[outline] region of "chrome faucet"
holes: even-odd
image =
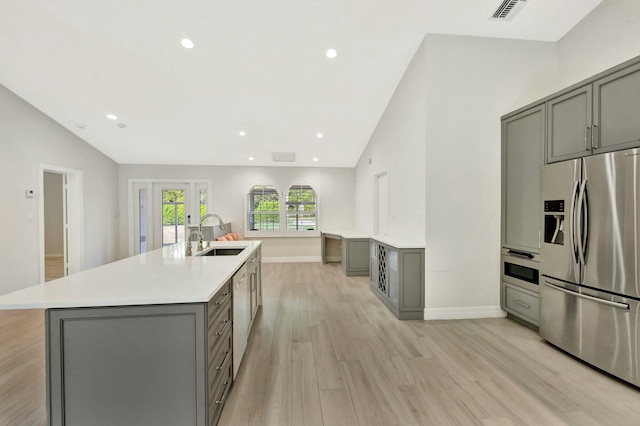
[[[205,221],[210,217],[213,217],[217,219],[219,223],[219,226],[221,230],[225,230],[225,226],[223,220],[217,215],[213,213],[208,213],[201,217],[201,219],[198,228],[199,235],[198,246],[198,250],[203,250],[203,248],[202,244],[204,236],[202,232],[202,226]]]
[[[199,240],[197,251],[202,251],[203,250],[202,246],[203,232],[194,230],[190,232],[186,241],[186,247],[185,256],[192,256],[191,242],[191,238],[195,233],[198,237],[198,242]]]

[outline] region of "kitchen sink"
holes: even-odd
[[[245,249],[243,248],[214,248],[209,251],[202,254],[200,255],[203,256],[230,256],[237,255]]]

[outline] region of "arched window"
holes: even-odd
[[[286,217],[286,231],[318,231],[317,201],[317,195],[314,189],[308,185],[292,185],[287,192],[285,203]]]
[[[252,232],[280,232],[280,199],[278,190],[274,186],[268,185],[254,185],[250,190],[247,196],[247,231]]]

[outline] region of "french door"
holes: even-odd
[[[158,183],[153,185],[154,189],[154,230],[155,237],[154,248],[158,248],[173,244],[180,242],[184,242],[187,236],[186,225],[186,217],[192,213],[186,210],[189,205],[189,184],[165,183]]]
[[[201,217],[206,214],[209,209],[209,190],[210,184],[209,180],[175,181],[144,179],[130,181],[130,200],[132,208],[130,212],[130,254],[139,254],[179,242],[185,241],[190,229],[198,225]]]

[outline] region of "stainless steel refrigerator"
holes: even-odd
[[[543,237],[541,247],[541,271],[543,276],[540,291],[540,335],[549,342],[591,364],[640,387],[639,354],[640,252],[640,148],[547,165],[542,170]]]

